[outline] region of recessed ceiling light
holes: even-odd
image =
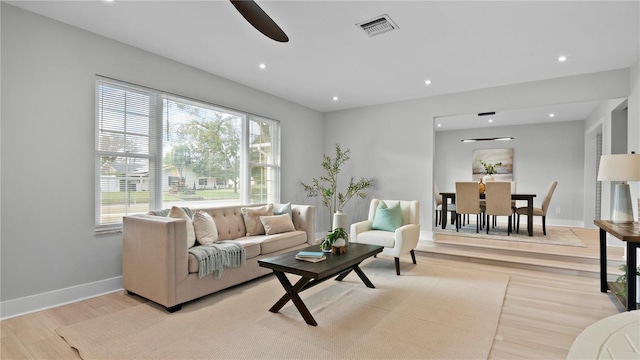
[[[561,62],[565,62],[567,60],[567,56],[563,55],[562,55],[558,57],[558,61]]]
[[[332,99],[334,100],[332,101],[337,101],[338,99],[337,95],[336,97],[335,95]]]
[[[260,70],[261,69],[265,69],[266,68],[266,64],[262,63],[260,64],[259,65]]]
[[[493,121],[492,117],[491,119],[488,120],[489,123],[492,123]]]
[[[431,80],[427,79],[426,81],[425,79],[425,84],[428,85],[432,84],[431,83]]]
[[[437,127],[441,127],[442,126],[439,122],[437,125]]]
[[[554,113],[550,113],[549,116],[550,117],[552,118],[556,115]]]

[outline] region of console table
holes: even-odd
[[[594,220],[594,224],[600,228],[599,240],[600,252],[600,280],[601,292],[607,292],[613,284],[607,283],[607,268],[606,233],[610,234],[626,243],[627,257],[626,263],[627,267],[627,289],[626,304],[624,304],[628,312],[637,308],[636,299],[636,285],[637,249],[640,248],[640,225],[638,222],[622,224],[612,222],[608,220]]]

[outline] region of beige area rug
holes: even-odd
[[[290,302],[278,314],[267,311],[285,293],[279,282],[271,275],[186,304],[181,311],[170,314],[151,302],[115,313],[57,329],[57,333],[79,352],[83,359],[367,359],[487,359],[492,345],[509,277],[503,274],[442,267],[426,263],[402,264],[402,276],[396,276],[392,258],[379,257],[366,260],[361,267],[377,288],[367,288],[353,272],[341,282],[329,280],[302,293],[302,298],[318,323],[318,327],[308,326]]]
[[[550,245],[554,245],[580,247],[587,247],[570,228],[547,228],[547,236],[543,234],[541,225],[534,225],[533,237],[528,236],[526,229],[526,224],[521,225],[519,235],[514,232],[507,236],[507,224],[501,224],[489,230],[489,234],[486,234],[486,229],[476,233],[476,227],[475,223],[467,224],[456,232],[455,225],[447,224],[447,228],[444,230],[440,227],[435,228],[435,241],[437,241],[441,235],[469,237],[496,240],[535,243]]]

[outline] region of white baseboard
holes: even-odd
[[[0,320],[3,320],[27,314],[60,306],[95,297],[122,290],[122,277],[120,276],[95,282],[66,288],[20,298],[1,302],[0,305]]]
[[[422,230],[420,232],[419,238],[419,242],[426,241],[433,241],[434,239],[434,231],[430,231]]]

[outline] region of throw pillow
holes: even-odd
[[[187,244],[189,248],[195,245],[196,239],[195,233],[192,221],[191,219],[181,207],[173,206],[169,212],[168,217],[172,218],[181,219],[186,219],[187,237]]]
[[[389,207],[382,200],[376,210],[373,221],[372,229],[376,230],[393,231],[402,226],[402,212],[400,206],[400,202],[397,202],[396,204]]]
[[[217,241],[218,237],[218,233],[217,228],[215,222],[210,214],[204,211],[196,211],[193,216],[193,225],[195,232],[197,242],[202,245],[208,245],[213,243]]]
[[[265,234],[265,230],[263,225],[260,220],[260,216],[273,216],[273,204],[267,204],[267,205],[256,207],[245,207],[241,208],[241,212],[245,223],[246,232],[246,236],[259,235]]]
[[[274,215],[278,215],[287,214],[292,218],[292,211],[291,202],[289,202],[285,204],[274,204]]]
[[[156,216],[167,217],[170,211],[170,209],[164,209],[162,210],[149,210],[147,214]],[[181,208],[192,220],[193,216],[192,211],[190,208],[186,207],[181,207]]]
[[[270,235],[287,232],[294,231],[295,228],[290,216],[287,214],[281,214],[283,215],[265,216],[260,216],[260,219],[264,227],[266,235]]]

